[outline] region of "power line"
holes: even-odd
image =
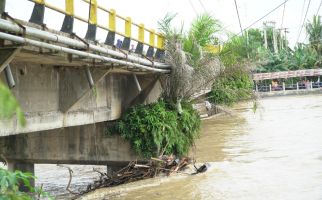
[[[192,0],[189,0],[189,2],[191,6],[195,13],[195,15],[198,15],[198,13],[191,1]]]
[[[317,16],[318,14],[322,4],[322,0],[321,0],[316,14]]]
[[[290,0],[285,0],[285,1],[277,6],[266,14],[251,24],[245,28],[244,29],[244,30],[248,29],[260,21],[266,17],[279,8],[287,2]],[[237,35],[241,34],[243,32],[239,32]]]
[[[283,13],[282,18],[281,27],[280,28],[284,27],[283,26],[284,18],[285,11],[286,3],[285,1],[283,8]],[[321,0],[321,1],[322,1],[322,0]]]
[[[236,0],[234,0],[237,14],[239,22],[240,30],[241,28],[241,32],[243,35],[243,31],[240,18],[237,4]]]
[[[204,5],[201,0],[199,0],[199,2],[203,8],[204,12],[208,12],[207,11]]]
[[[303,3],[302,10],[301,11],[301,15],[300,19],[304,18],[303,17],[303,15],[305,7],[306,0],[304,0]]]
[[[322,3],[322,0],[321,0],[319,6],[317,10],[316,15],[317,16],[321,7]],[[306,36],[304,40],[302,41],[305,42],[309,34],[307,33],[306,32]]]
[[[298,43],[299,39],[300,36],[305,22],[310,5],[311,1],[312,0],[309,0],[309,1],[306,12],[304,18],[302,25],[300,28],[300,31],[298,35],[297,42],[295,43]]]

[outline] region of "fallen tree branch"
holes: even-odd
[[[67,185],[66,188],[67,191],[74,195],[79,195],[80,193],[75,192],[70,189],[70,183],[71,185],[73,171],[70,167],[61,165],[58,164],[57,166],[65,168],[67,168],[69,172],[69,180]]]

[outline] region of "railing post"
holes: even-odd
[[[44,20],[45,4],[45,0],[35,0],[35,3],[31,17],[29,21],[30,22],[35,23],[41,25],[43,25]]]
[[[158,59],[159,59],[163,58],[164,54],[164,37],[162,35],[158,34],[157,37],[157,49],[155,57]]]
[[[296,86],[297,92],[299,89],[299,83],[297,81]]]
[[[285,91],[285,82],[282,83],[283,91]]]
[[[116,11],[113,9],[112,8],[109,12],[109,31],[105,41],[105,44],[112,46],[114,45],[115,40],[116,24]]]
[[[89,16],[88,27],[87,32],[85,38],[86,39],[94,41],[96,38],[97,20],[97,0],[91,0],[89,4],[89,10],[90,8]]]
[[[125,20],[125,36],[122,43],[122,49],[127,50],[129,50],[131,41],[131,30],[132,22],[130,17],[127,17]]]
[[[138,29],[138,39],[139,41],[136,47],[135,52],[135,53],[140,54],[144,53],[143,52],[144,35],[145,31],[144,30],[144,24],[139,24]]]
[[[74,0],[65,0],[65,9],[66,13],[61,30],[63,32],[69,33],[73,33],[74,16]]]
[[[145,56],[149,57],[153,57],[154,53],[155,39],[155,31],[153,30],[150,31],[149,43],[149,47],[147,53],[147,55]]]

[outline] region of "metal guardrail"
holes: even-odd
[[[279,91],[296,90],[312,89],[321,88],[322,90],[322,82],[311,82],[308,84],[301,83],[293,84],[288,84],[272,86],[271,84],[269,85],[256,85],[254,89],[255,90],[259,92],[268,92]]]
[[[89,18],[87,19],[81,16],[76,15],[74,11],[75,4],[74,0],[65,0],[65,8],[64,10],[54,5],[50,4],[44,0],[27,0],[35,3],[32,15],[31,14],[30,22],[42,25],[44,21],[45,8],[48,8],[63,14],[65,15],[61,31],[68,33],[73,33],[74,18],[88,24],[88,27],[85,39],[95,41],[96,37],[96,33],[97,27],[101,28],[108,31],[108,34],[105,41],[105,44],[113,46],[115,43],[115,36],[118,35],[123,36],[124,38],[121,44],[115,44],[120,48],[125,50],[129,50],[130,46],[131,40],[138,42],[134,52],[138,54],[143,54],[143,46],[146,45],[148,46],[148,50],[146,54],[147,57],[152,57],[161,58],[164,54],[164,38],[161,33],[157,33],[152,29],[148,29],[142,24],[133,23],[130,17],[125,17],[118,15],[114,9],[109,10],[100,5],[98,5],[97,0],[81,0],[89,5]],[[108,26],[103,25],[98,23],[97,16],[98,8],[104,12],[108,13],[109,19],[108,18],[109,23]],[[116,30],[116,18],[123,20],[125,29],[124,33],[118,32]],[[132,27],[135,26],[138,28],[138,36],[136,39],[132,35]],[[146,31],[149,35],[149,40],[147,43],[145,40],[145,35]],[[158,41],[155,43],[156,39]],[[156,47],[156,51],[154,50]]]
[[[262,80],[266,80],[284,78],[284,79],[289,78],[297,77],[316,76],[321,76],[322,74],[322,69],[306,69],[304,70],[285,71],[266,73],[257,73],[253,74],[253,80],[257,81]]]

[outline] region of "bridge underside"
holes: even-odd
[[[158,81],[158,76],[149,74],[143,75],[139,75],[127,74],[116,72],[110,69],[92,68],[91,72],[94,84],[91,89],[86,76],[86,69],[82,68],[39,64],[28,62],[22,62],[19,60],[14,60],[10,65],[12,74],[15,81],[15,87],[11,89],[20,104],[28,124],[24,127],[19,126],[16,119],[3,121],[0,122],[0,136],[5,136],[17,134],[34,132],[53,129],[96,123],[118,119],[123,111],[132,104],[139,103],[148,103],[156,100],[161,91],[161,87]],[[0,77],[6,83],[6,78],[3,72]],[[135,78],[139,81],[140,88],[138,88]]]
[[[131,150],[128,142],[124,141],[120,136],[107,133],[111,125],[107,122],[103,122],[94,124],[57,129],[50,130],[4,137],[1,137],[0,142],[2,156],[10,163],[43,163],[56,164],[60,163],[67,164],[103,164],[111,166],[121,166],[130,161],[137,159],[137,157]]]
[[[110,122],[120,118],[121,114],[129,107],[138,103],[150,103],[154,101],[160,96],[162,89],[159,80],[160,74],[147,70],[139,70],[130,66],[79,56],[29,45],[22,46],[3,39],[0,54],[0,80],[9,86],[24,112],[27,123],[25,127],[21,127],[16,118],[0,121],[0,155],[10,163],[9,168],[33,171],[33,163],[97,164],[104,164],[112,166],[118,166],[137,158],[130,148],[128,143],[118,136],[109,136],[105,133]]]

